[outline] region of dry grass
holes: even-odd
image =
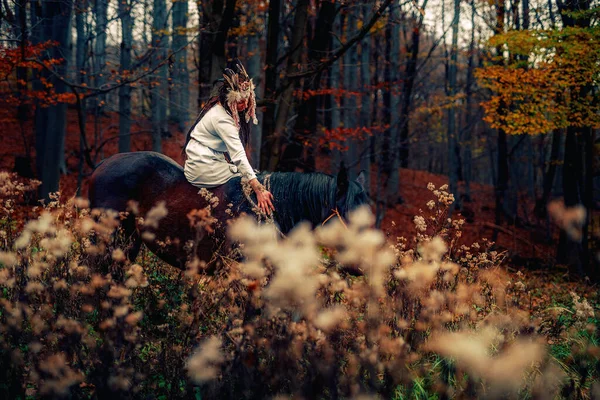
[[[257,225],[251,218],[234,222],[229,235],[240,243],[245,262],[237,263],[223,253],[224,266],[213,275],[203,274],[202,265],[192,258],[185,272],[175,271],[145,252],[132,264],[125,259],[126,245],[119,237],[120,214],[88,209],[85,201],[76,198],[61,204],[58,196],[39,211],[39,217],[17,230],[11,212],[15,202],[28,188],[12,184],[13,177],[4,173],[0,178],[3,209],[0,222],[0,395],[4,398],[72,397],[77,398],[288,398],[423,398],[436,395],[445,398],[555,398],[590,398],[598,393],[599,362],[597,306],[575,293],[550,307],[532,307],[536,287],[522,275],[509,274],[502,266],[504,255],[490,250],[490,242],[462,243],[462,221],[448,219],[447,210],[453,196],[431,184],[422,215],[413,216],[414,235],[389,242],[383,233],[372,228],[373,218],[367,209],[356,210],[346,225],[336,219],[314,231],[302,224],[283,240],[270,225]],[[143,217],[146,224],[159,224],[166,211],[159,207]]]

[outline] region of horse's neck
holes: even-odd
[[[332,196],[332,185],[336,184],[332,177],[322,174],[314,173],[302,175],[290,173],[290,175],[281,177],[280,186],[277,191],[282,194],[287,190],[295,189],[299,191],[298,195],[294,197],[292,201],[284,202],[277,205],[281,208],[276,214],[276,220],[283,230],[291,229],[295,225],[302,221],[309,221],[315,225],[321,223],[332,213],[332,209],[335,208],[335,200]],[[273,193],[276,197],[278,193]]]

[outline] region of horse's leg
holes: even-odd
[[[124,246],[122,250],[124,251],[127,258],[130,262],[134,263],[139,253],[141,247],[142,241],[140,234],[136,226],[135,219],[135,215],[129,215],[121,224],[123,238],[124,242],[123,244]]]
[[[111,240],[107,244],[107,251],[104,259],[104,263],[100,265],[104,273],[110,273],[115,281],[123,281],[125,276],[126,268],[124,268],[126,261],[134,263],[140,250],[142,239],[136,227],[135,219],[135,215],[129,214],[126,218],[120,221],[120,225],[115,232],[113,232]],[[115,250],[121,250],[127,259],[114,258]]]
[[[113,231],[112,238],[106,243],[106,252],[97,255],[92,259],[89,260],[90,264],[103,274],[110,273],[116,279],[121,280],[124,276],[124,270],[122,270],[122,261],[113,259],[113,252],[118,249],[122,250],[129,261],[134,262],[139,252],[142,241],[139,233],[136,227],[135,215],[130,212],[125,219],[120,221],[120,225],[114,233]],[[116,195],[112,196],[108,196],[105,191],[96,197],[94,194],[90,199],[92,208],[115,210],[121,212],[125,212],[128,208],[127,204],[128,200],[124,197]]]

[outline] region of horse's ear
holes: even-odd
[[[361,186],[363,190],[366,190],[365,186],[366,184],[366,172],[365,170],[361,170],[357,178],[356,177],[356,182]]]
[[[340,169],[337,175],[337,197],[340,198],[346,194],[349,186],[348,172],[343,161],[342,162],[340,166]]]

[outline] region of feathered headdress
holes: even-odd
[[[237,72],[229,68],[225,68],[223,76],[228,86],[227,103],[232,113],[235,122],[239,129],[240,124],[236,104],[243,100],[248,100],[248,103],[245,115],[246,122],[249,122],[251,118],[255,126],[258,122],[256,115],[256,101],[254,91],[255,87],[251,79],[248,75],[245,69],[239,60],[235,60],[233,68],[237,70]]]

